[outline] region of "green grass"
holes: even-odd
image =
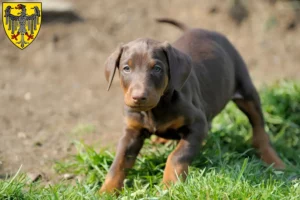
[[[104,150],[97,152],[92,148],[80,142],[75,142],[78,153],[68,161],[57,163],[55,167],[57,173],[70,173],[85,177],[84,179],[71,184],[70,181],[63,181],[57,185],[45,186],[40,183],[30,183],[25,175],[21,174],[9,179],[0,181],[0,199],[120,199],[124,200],[141,199],[238,199],[300,199],[300,83],[290,82],[281,82],[261,90],[261,96],[267,125],[266,126],[275,147],[289,168],[285,172],[278,171],[266,166],[257,158],[254,150],[251,146],[251,129],[246,117],[231,102],[226,108],[214,121],[212,129],[199,155],[190,168],[190,172],[186,182],[179,182],[165,191],[161,183],[163,171],[167,157],[175,145],[163,146],[154,146],[147,142],[137,160],[134,169],[130,170],[123,189],[119,196],[104,195],[100,196],[97,192],[113,160],[114,154]]]

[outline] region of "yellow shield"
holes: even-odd
[[[2,7],[2,20],[4,29],[10,41],[16,46],[21,49],[24,49],[34,41],[38,34],[41,26],[42,8],[42,3],[38,2],[21,2],[17,3],[7,2],[3,2]]]

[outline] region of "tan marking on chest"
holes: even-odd
[[[180,116],[182,117],[179,117],[175,119],[164,124],[160,125],[157,127],[157,131],[162,132],[164,132],[169,129],[175,129],[175,130],[183,126],[184,124],[184,117]]]
[[[125,123],[128,128],[139,130],[143,128],[145,128],[154,133],[154,132],[158,131],[159,132],[164,132],[168,130],[169,129],[178,129],[184,125],[184,117],[181,116],[173,120],[163,124],[154,125],[151,123],[147,123],[145,124],[138,120],[129,117],[125,118]]]
[[[143,128],[143,124],[137,120],[129,117],[126,117],[125,119],[125,123],[128,128],[130,128],[138,130]]]

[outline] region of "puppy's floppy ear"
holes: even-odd
[[[188,78],[190,74],[192,67],[192,61],[190,57],[186,54],[182,52],[171,46],[168,42],[164,42],[163,44],[163,48],[167,56],[169,66],[170,76],[170,80],[175,90],[180,91],[182,87]]]
[[[105,63],[105,74],[106,80],[108,81],[108,85],[107,92],[110,89],[115,73],[117,67],[119,67],[119,63],[122,53],[123,49],[122,45],[119,45],[117,49],[108,57]]]

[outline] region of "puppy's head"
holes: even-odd
[[[117,48],[106,61],[105,68],[105,75],[108,82],[108,91],[111,85],[116,69],[117,67],[119,70],[120,80],[124,95],[124,100],[125,104],[134,110],[139,111],[146,111],[156,107],[160,99],[164,94],[167,88],[171,88],[176,90],[180,90],[190,74],[191,68],[191,60],[189,56],[172,47],[171,45],[165,42],[163,43],[148,39],[138,39],[128,43]]]

